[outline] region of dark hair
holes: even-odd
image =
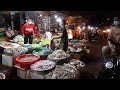
[[[29,20],[33,20],[31,18],[27,18],[27,22]]]
[[[66,20],[62,20],[64,26],[65,24],[66,26]]]
[[[9,28],[10,27],[8,23],[5,27],[5,28]]]
[[[120,19],[119,17],[114,17],[114,21],[119,21]]]
[[[31,18],[28,18],[28,20],[30,19],[33,20]]]

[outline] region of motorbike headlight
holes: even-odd
[[[105,64],[105,67],[110,69],[113,68],[113,63],[109,61]]]

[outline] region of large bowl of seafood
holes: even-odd
[[[28,50],[28,49],[23,47],[20,47],[16,48],[8,48],[4,49],[4,52],[9,54],[18,55],[25,54]]]
[[[31,64],[33,64],[39,60],[40,58],[41,57],[34,54],[23,54],[25,55],[18,56],[16,59],[16,60],[20,66],[22,68],[29,69]]]
[[[55,67],[56,64],[54,64],[56,63],[49,60],[41,60],[31,65],[30,68],[35,71],[44,71],[49,70]]]
[[[53,61],[57,63],[55,64],[63,64],[68,61],[67,59],[71,56],[65,52],[63,51],[65,50],[56,50],[51,54],[49,54],[47,58],[48,60],[52,60]]]

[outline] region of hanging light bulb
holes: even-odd
[[[57,18],[56,21],[60,23],[61,21],[62,23],[62,19],[61,18]]]
[[[56,16],[55,14],[55,18],[58,18],[57,14]]]

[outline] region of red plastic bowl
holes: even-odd
[[[18,56],[16,59],[16,60],[20,66],[22,68],[29,69],[31,64],[33,64],[38,61],[39,61],[40,58],[41,57],[34,54],[25,54],[21,56]],[[36,58],[36,59],[28,62],[20,61],[21,58],[25,57],[29,57],[30,56],[35,56]]]

